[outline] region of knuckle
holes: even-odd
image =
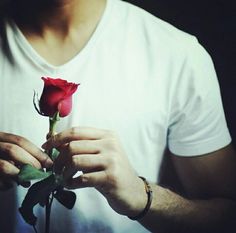
[[[77,143],[77,148],[80,153],[86,152],[90,151],[89,152],[93,151],[95,153],[99,153],[100,148],[96,145],[94,145],[94,143],[88,140],[84,140],[80,141],[74,142]]]
[[[75,168],[78,166],[79,162],[78,160],[80,159],[76,158],[78,157],[72,156],[71,161],[71,165],[74,169]]]
[[[107,186],[112,187],[116,187],[117,185],[117,181],[116,174],[115,170],[112,170],[112,172],[110,171],[106,171],[106,180],[107,180],[106,182]]]
[[[117,158],[114,156],[108,156],[107,161],[107,166],[112,170],[116,168],[118,161],[117,163]]]
[[[0,160],[0,173],[4,174],[8,174],[9,172],[9,167],[8,162],[4,160]]]
[[[75,146],[73,141],[72,141],[68,143],[67,150],[67,154],[69,155],[73,155],[74,153],[74,146]]]
[[[103,145],[106,149],[110,151],[110,150],[114,151],[115,150],[118,148],[118,143],[116,139],[114,138],[108,138],[103,140]]]
[[[36,159],[35,161],[30,161],[30,164],[34,167],[38,169],[42,168],[41,167],[40,161],[39,163]]]
[[[0,168],[1,174],[3,172],[6,166],[6,162],[4,160],[0,160]]]
[[[110,146],[113,148],[117,148],[118,146],[118,140],[117,142],[116,138],[111,138],[109,141]]]
[[[21,145],[27,140],[24,138],[16,135],[15,134],[14,139],[15,144],[20,145]]]
[[[73,136],[77,135],[79,130],[78,127],[72,127],[70,131],[71,135]]]
[[[4,147],[4,151],[8,154],[14,154],[17,150],[18,147],[16,145],[8,143],[6,143]]]
[[[116,133],[113,131],[109,130],[105,130],[105,132],[104,133],[106,138],[116,138]]]
[[[89,175],[85,174],[81,174],[83,175],[80,175],[80,182],[83,184],[85,184],[89,182]]]

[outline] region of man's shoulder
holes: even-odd
[[[116,9],[115,14],[113,17],[120,18],[120,22],[128,31],[130,36],[135,36],[143,37],[147,38],[150,45],[158,45],[168,47],[172,49],[183,49],[185,50],[192,46],[197,40],[195,36],[183,31],[175,26],[160,18],[154,15],[139,7],[127,2],[118,0],[109,0],[115,2]]]

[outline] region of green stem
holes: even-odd
[[[50,198],[50,194],[47,198],[46,205],[45,214],[46,212],[45,221],[45,233],[49,233],[50,231],[50,217],[51,211]]]
[[[37,233],[37,230],[34,224],[33,226],[33,230],[34,228],[35,233]]]
[[[49,133],[51,137],[55,131],[55,127],[57,122],[58,121],[52,118],[50,118],[49,121]]]
[[[51,193],[47,198],[46,202],[45,213],[45,233],[50,233],[50,219],[51,209],[53,200],[53,196]],[[56,122],[60,120],[58,111],[53,117],[49,119],[49,132],[48,136],[49,138],[54,135],[55,132]],[[51,150],[47,152],[50,157],[52,157],[52,150]],[[52,168],[48,169],[47,170],[47,171],[51,171],[54,169]]]
[[[50,137],[54,135],[55,131],[56,124],[60,119],[59,112],[56,112],[53,117],[50,117],[49,120],[49,134],[48,136]]]

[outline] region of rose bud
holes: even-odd
[[[53,117],[57,112],[59,112],[59,116],[62,117],[69,115],[72,109],[72,96],[75,92],[77,89],[79,84],[71,83],[61,79],[57,78],[58,79],[53,79],[49,77],[41,77],[44,82],[44,86],[42,94],[39,101],[39,109],[41,114],[45,116]]]

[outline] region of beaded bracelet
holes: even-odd
[[[145,185],[145,189],[147,196],[147,203],[145,207],[142,211],[142,212],[137,215],[133,217],[128,216],[129,219],[134,220],[138,220],[142,218],[143,218],[150,208],[152,201],[153,197],[152,193],[152,189],[149,183],[144,177],[140,176],[139,176],[143,181]]]

